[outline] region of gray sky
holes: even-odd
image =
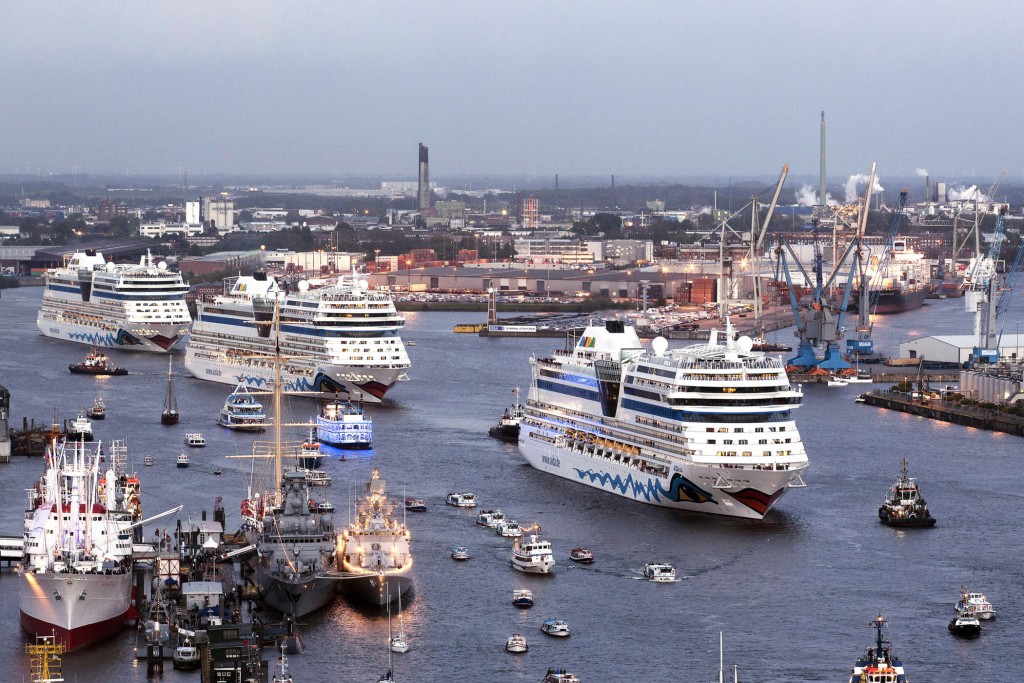
[[[0,2],[0,171],[170,173],[296,173],[413,175],[420,140],[430,147],[432,175],[481,174],[668,176],[775,175],[787,161],[795,174],[817,174],[819,111],[826,110],[830,177],[865,171],[876,160],[881,176],[912,175],[916,168],[928,169],[934,177],[975,175],[988,182],[1005,167],[1011,177],[1021,176],[1024,14],[1017,2],[833,2],[543,1],[219,2]]]

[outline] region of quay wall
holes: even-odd
[[[946,422],[983,429],[1024,436],[1024,418],[981,408],[959,406],[945,401],[933,400],[927,403],[916,401],[907,396],[894,394],[890,392],[871,392],[863,395],[866,404]]]

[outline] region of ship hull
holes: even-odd
[[[53,635],[70,650],[81,648],[115,634],[123,627],[126,616],[130,608],[132,581],[132,573],[116,574],[64,574],[26,572],[20,575],[19,589],[20,597],[20,619],[23,629],[32,635],[41,636]]]
[[[265,604],[282,613],[292,615],[299,618],[319,610],[332,602],[336,594],[336,582],[332,579],[320,576],[299,581],[292,581],[273,575],[261,567],[257,571],[257,578],[263,592],[262,600]]]
[[[283,385],[286,391],[320,392],[340,395],[344,398],[372,403],[380,403],[385,395],[399,380],[407,368],[388,368],[357,366],[325,365],[303,365],[289,360],[282,368]],[[272,363],[230,359],[224,354],[216,354],[218,359],[210,358],[207,352],[200,353],[190,344],[186,349],[185,366],[197,378],[234,386],[242,383],[252,389],[266,389],[271,386],[274,373]],[[268,353],[273,353],[273,349],[268,346]]]
[[[355,575],[349,574],[347,578],[341,582],[342,590],[345,594],[358,599],[373,606],[384,607],[390,602],[398,600],[400,594],[404,596],[412,588],[413,584],[411,576],[403,574],[391,574]]]
[[[922,287],[921,288],[901,290],[881,290],[870,294],[873,303],[877,299],[877,303],[873,307],[872,313],[883,314],[889,314],[903,312],[919,308],[924,304],[928,294],[928,288]]]
[[[522,423],[519,449],[529,464],[536,469],[641,503],[689,511],[761,520],[787,491],[791,481],[805,470],[807,465],[784,470],[722,469],[685,462],[673,464],[673,472],[667,477],[659,477],[608,459],[589,456],[581,452],[530,437],[535,428]],[[727,489],[721,484],[731,484]]]
[[[69,319],[68,314],[62,314],[59,320],[54,312],[44,309],[37,314],[37,326],[43,336],[98,347],[111,348],[159,353],[166,353],[172,350],[188,331],[187,323],[145,323],[135,324],[125,321],[112,320],[103,322],[85,324]]]

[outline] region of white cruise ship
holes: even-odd
[[[87,250],[75,254],[64,268],[51,269],[47,272],[42,304],[37,317],[37,325],[42,335],[91,345],[163,353],[169,351],[187,332],[191,320],[184,297],[189,290],[180,273],[169,271],[165,262],[154,264],[151,254],[142,257],[139,264],[116,264],[105,260],[101,252]]]
[[[648,504],[722,515],[761,519],[789,488],[805,486],[801,477],[809,462],[790,411],[801,402],[802,394],[790,384],[781,360],[751,351],[752,341],[746,337],[735,339],[728,324],[723,344],[714,331],[708,343],[670,351],[664,338],[654,339],[650,352],[644,348],[633,328],[611,319],[603,327],[588,326],[574,348],[547,358],[532,359],[532,381],[518,444],[529,463],[537,469]]]
[[[253,275],[226,279],[224,293],[208,301],[197,301],[197,315],[186,350],[185,365],[197,378],[233,385],[243,384],[255,388],[268,388],[273,379],[275,346],[274,299],[280,299],[280,352],[285,359],[282,365],[283,390],[297,392],[345,392],[350,399],[378,403],[397,381],[404,380],[410,362],[398,331],[405,324],[387,293],[369,291],[367,282],[352,275],[327,288],[311,289],[301,281],[297,291],[285,291],[267,274],[259,271]]]

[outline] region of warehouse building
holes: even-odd
[[[962,367],[969,362],[973,351],[978,342],[977,335],[940,335],[916,338],[900,344],[899,353],[901,358],[924,359],[926,364],[939,364],[951,367]],[[1024,357],[1024,351],[1021,347],[1021,336],[1017,334],[1003,334],[1000,341],[1000,358],[1011,361]]]

